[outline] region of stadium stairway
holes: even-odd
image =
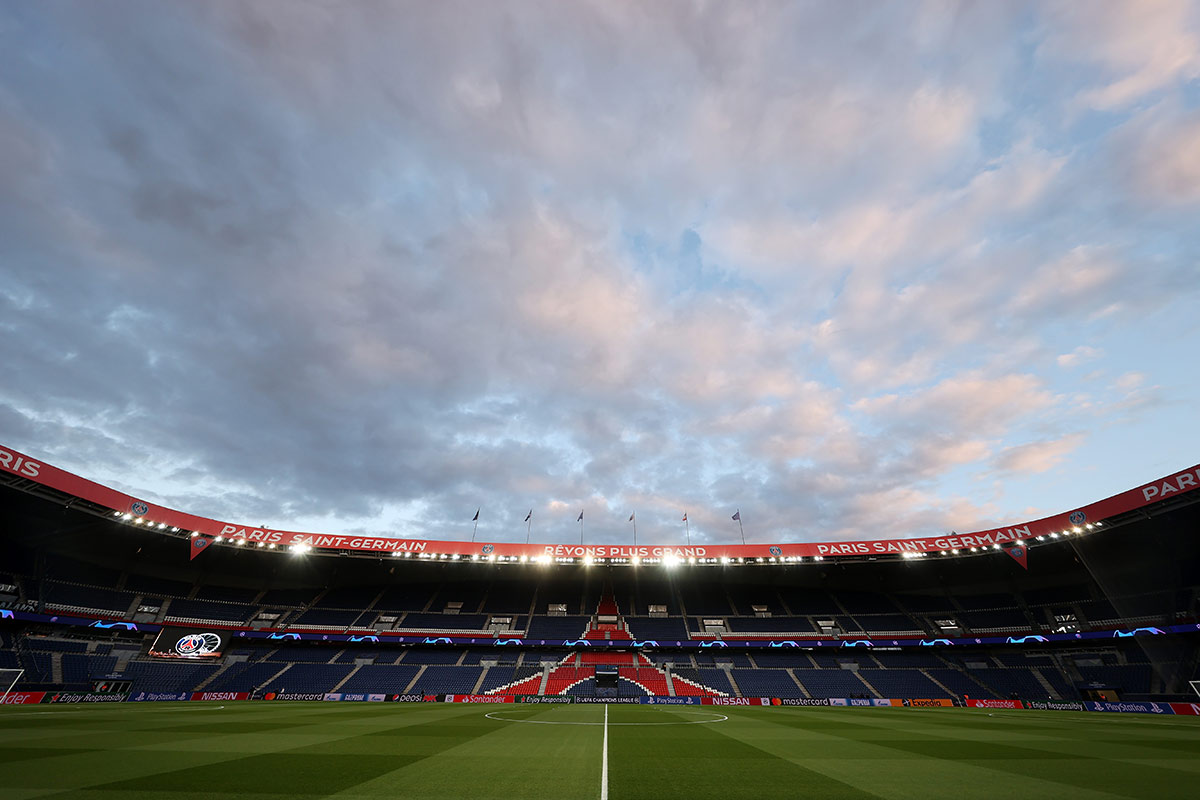
[[[920,672],[925,675],[928,679],[939,687],[951,697],[958,697],[958,695],[950,690],[947,686],[935,677],[926,669],[921,669]],[[980,685],[981,690],[988,691],[988,689],[981,684]]]
[[[586,651],[566,655],[558,665],[543,671],[538,687],[538,694],[565,695],[594,678],[596,664],[618,666],[619,680],[629,684],[649,696],[674,696],[679,695],[702,696],[728,696],[728,693],[715,690],[699,682],[682,678],[654,665],[649,658],[641,654],[592,653]],[[598,603],[596,612],[588,622],[582,638],[587,639],[623,640],[631,638],[610,587],[606,586]],[[614,621],[598,622],[601,616]],[[532,687],[533,678],[525,680]]]
[[[1049,697],[1059,700],[1063,699],[1055,688],[1046,678],[1038,668],[1029,668],[1037,680],[1047,693]]]
[[[195,691],[204,691],[210,685],[220,676],[225,673],[236,664],[241,665],[245,664],[245,661],[232,661],[227,659],[222,662],[217,670],[195,686]]]
[[[519,679],[487,691],[486,694],[493,695],[523,695],[542,694],[547,676],[547,670],[539,670],[535,675]]]
[[[731,687],[734,691],[734,697],[742,697],[743,695],[739,686],[733,674],[733,670],[727,670],[727,679]]]
[[[267,680],[254,688],[255,693],[262,691],[266,687],[271,685],[275,681],[279,679],[293,664],[289,662],[284,665],[279,671],[275,673]]]
[[[429,665],[425,664],[422,664],[410,683],[408,687],[406,687],[406,693],[411,691],[414,686],[419,686],[421,680]]]
[[[360,671],[362,664],[356,664],[350,672],[329,691],[332,692],[339,692],[344,685],[357,673]]]
[[[791,668],[784,670],[799,689],[803,697],[807,698],[811,698],[812,696],[799,680]]]

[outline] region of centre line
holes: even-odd
[[[604,704],[604,724],[603,745],[602,768],[601,783],[600,800],[608,800],[608,704]]]

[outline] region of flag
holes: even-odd
[[[635,517],[635,513],[631,513],[631,515],[629,519],[630,522],[634,521]]]
[[[577,521],[582,522],[584,517],[584,512],[582,509],[577,519]]]
[[[1019,543],[1006,549],[1006,552],[1025,569],[1028,570],[1027,561],[1027,548],[1022,544]]]
[[[473,521],[478,521],[480,512],[480,509],[477,508],[477,510],[473,518]]]
[[[683,521],[687,522],[688,520],[688,516],[686,512],[685,512],[683,516],[681,521]]]
[[[531,508],[528,514],[524,521],[528,522],[531,520],[532,514],[532,509]]]
[[[191,539],[190,548],[190,555],[189,560],[193,559],[199,554],[208,548],[212,542],[212,538],[204,535],[199,535]]]
[[[740,508],[739,510],[735,512],[731,519],[735,521],[740,521]]]

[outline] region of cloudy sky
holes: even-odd
[[[740,508],[750,541],[916,536],[1009,523],[1089,502],[1200,461],[1200,3],[1034,3],[391,2],[49,2],[0,4],[0,442],[109,485],[197,514],[291,529],[466,539],[480,506],[479,538],[521,541],[531,507],[535,541],[577,541],[582,508],[591,542],[628,541],[636,511],[640,542],[681,542],[686,510],[694,540],[733,541]]]

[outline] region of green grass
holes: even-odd
[[[604,705],[557,706],[329,703],[149,703],[114,706],[0,707],[0,799],[17,800],[39,797],[152,800],[198,800],[212,798],[550,798],[565,800],[600,798]],[[1200,796],[1200,719],[1115,714],[947,709],[778,708],[688,709],[609,705],[609,797],[738,800],[742,798],[1110,798],[1194,798]],[[722,715],[727,721],[683,725]],[[533,723],[489,719],[485,713]]]

